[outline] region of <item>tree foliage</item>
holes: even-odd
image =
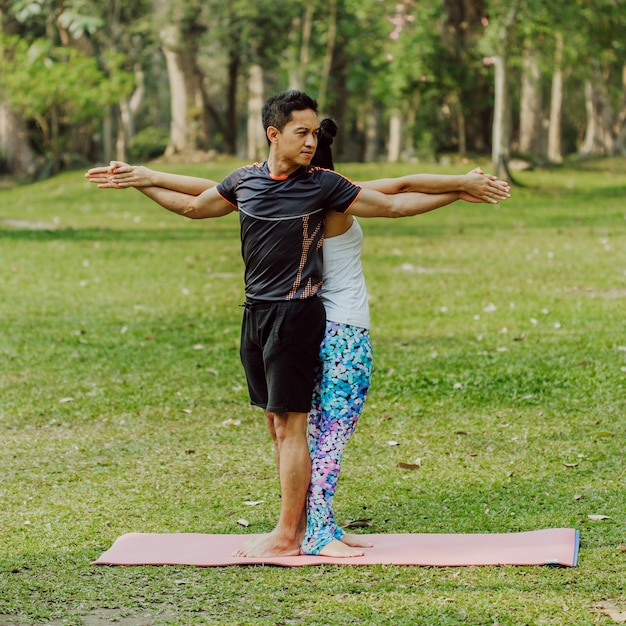
[[[76,48],[52,45],[47,39],[36,39],[29,41],[15,37],[3,37],[2,44],[5,60],[0,78],[0,88],[10,106],[35,123],[38,130],[37,136],[41,143],[41,151],[51,162],[52,170],[56,172],[61,168],[73,127],[84,124],[93,128],[107,105],[116,101],[132,87],[127,74],[119,70],[120,58],[108,57],[109,75],[101,71],[95,58],[87,56]]]
[[[184,125],[191,147],[244,154],[251,68],[262,78],[265,94],[296,86],[321,99],[322,113],[334,116],[341,128],[336,144],[339,159],[383,159],[396,128],[404,157],[436,156],[444,152],[491,152],[495,132],[505,157],[516,153],[523,132],[526,158],[547,159],[546,125],[558,124],[549,131],[565,154],[577,152],[624,152],[626,137],[626,45],[622,36],[626,26],[626,0],[514,0],[232,0],[226,3],[215,0],[110,0],[1,0],[0,20],[4,36],[0,104],[13,107],[36,130],[37,148],[61,167],[63,154],[75,150],[91,160],[122,153],[135,132],[152,127],[168,130],[171,121]],[[530,91],[521,89],[530,58],[536,75]],[[495,80],[501,61],[506,62],[505,88],[497,88]],[[175,26],[177,35],[169,44],[164,40],[165,30]],[[533,117],[521,117],[533,97]],[[178,105],[179,84],[189,93]],[[506,110],[493,98],[504,93]],[[101,140],[89,142],[95,127]],[[187,108],[183,116],[176,106]]]

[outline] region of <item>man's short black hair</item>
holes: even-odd
[[[298,111],[312,109],[317,115],[318,109],[318,105],[316,101],[305,93],[297,90],[288,90],[275,95],[268,99],[263,108],[262,113],[262,120],[265,132],[271,126],[277,128],[281,133],[285,126],[291,119],[293,111]]]

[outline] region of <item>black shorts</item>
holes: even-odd
[[[318,297],[313,297],[303,300],[280,302],[268,302],[246,303],[243,317],[240,354],[247,380],[251,404],[270,412],[294,412],[305,413],[310,412],[315,373],[319,362],[319,350],[325,327],[325,309]]]

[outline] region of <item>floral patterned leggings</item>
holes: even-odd
[[[338,481],[343,453],[364,406],[370,383],[372,368],[372,348],[368,329],[328,321],[320,350],[321,366],[314,389],[312,407],[309,417],[308,442],[312,463],[312,474],[307,500],[307,525],[305,537],[301,547],[304,554],[316,555],[333,539],[341,540],[344,534],[335,521],[332,504]]]

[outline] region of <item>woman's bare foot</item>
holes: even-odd
[[[341,541],[333,539],[319,552],[320,556],[334,557],[341,558],[363,556],[363,552],[352,547]]]
[[[300,543],[297,541],[290,541],[279,535],[276,531],[249,539],[231,555],[237,557],[264,558],[290,556],[296,556],[300,554]]]
[[[348,546],[359,548],[370,548],[374,547],[373,544],[366,539],[363,536],[355,534],[344,533],[344,535],[340,541]]]

